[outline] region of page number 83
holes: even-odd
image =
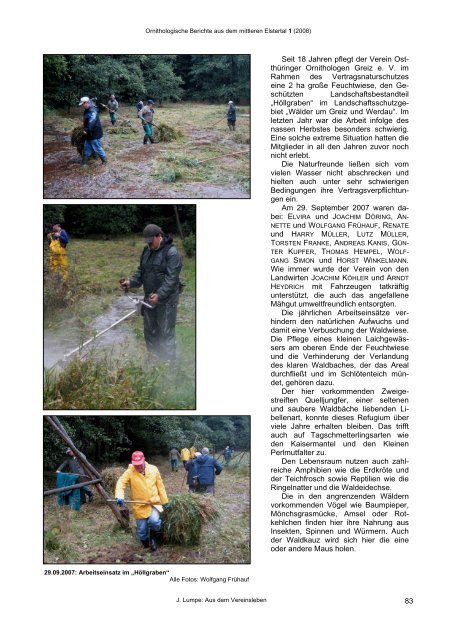
[[[414,599],[411,597],[407,597],[404,599],[404,603],[407,604],[409,604],[410,605],[414,603]]]

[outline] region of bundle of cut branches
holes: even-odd
[[[159,142],[168,142],[181,140],[185,137],[182,131],[164,123],[155,126],[155,136]]]
[[[114,493],[117,481],[124,471],[124,467],[119,466],[105,467],[101,472],[101,476],[103,483],[105,487],[110,493]]]
[[[183,494],[177,494],[171,497],[169,507],[162,513],[162,534],[164,543],[178,545],[195,545],[199,544],[203,524],[215,519],[219,514],[212,498],[192,493],[185,493]]]
[[[128,135],[132,133],[134,134],[137,133],[137,129],[133,125],[130,119],[124,118],[119,119],[117,125],[108,129],[108,133],[117,135],[119,134]]]
[[[84,131],[83,126],[77,126],[72,130],[71,137],[71,145],[76,147],[78,152],[80,156],[83,156],[83,152],[84,144],[86,137]]]

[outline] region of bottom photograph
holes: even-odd
[[[250,564],[250,416],[239,415],[179,416],[104,416],[45,416],[43,428],[43,479],[44,495],[43,518],[43,563],[51,564]]]

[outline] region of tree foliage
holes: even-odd
[[[208,55],[192,56],[192,66],[189,73],[190,85],[190,92],[193,99],[215,102],[225,102],[231,100],[237,103],[250,101],[250,85],[249,81],[250,71],[250,56],[246,55],[228,54],[230,55]]]
[[[198,450],[205,446],[217,451],[221,450],[228,444],[236,449],[248,450],[250,445],[250,416],[72,416],[59,418],[77,447],[82,451],[93,464],[101,466],[117,462],[129,462],[132,451],[141,449],[149,459],[156,455],[167,455],[170,448],[175,447],[179,449],[195,445]],[[44,470],[55,470],[65,456],[66,446],[44,418]]]
[[[195,100],[214,102],[225,102],[229,100],[248,103],[250,98],[250,56],[233,54],[225,55],[137,55],[123,54],[101,55],[86,54],[80,55],[61,55],[45,54],[43,60],[44,88],[44,108],[68,108],[76,106],[81,96],[98,97],[98,104],[106,102],[110,94],[114,93],[119,102],[134,104],[140,100],[153,99],[160,104],[164,101]]]

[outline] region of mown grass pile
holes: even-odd
[[[71,133],[71,145],[76,147],[79,154],[81,156],[83,155],[83,151],[85,139],[86,139],[84,131],[83,126],[76,126]]]
[[[154,136],[158,142],[165,142],[180,141],[184,139],[184,135],[181,130],[175,128],[165,123],[160,124],[155,126],[154,131]]]
[[[119,478],[125,470],[125,467],[117,466],[113,466],[104,468],[101,472],[101,477],[104,485],[106,489],[109,493],[113,494],[115,490],[116,484]]]
[[[218,517],[219,513],[211,498],[190,493],[172,495],[169,506],[162,514],[162,534],[164,543],[168,544],[193,546],[199,544],[203,524],[204,524]]]
[[[117,125],[108,129],[108,133],[116,135],[129,135],[137,133],[137,129],[133,125],[130,119],[124,118],[119,121]]]

